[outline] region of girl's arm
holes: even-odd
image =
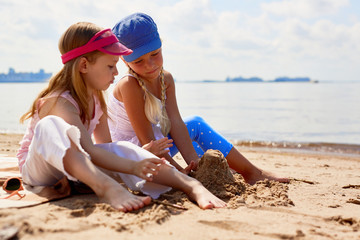
[[[192,144],[192,141],[190,137],[186,126],[181,117],[178,107],[176,97],[175,84],[174,80],[172,76],[169,72],[165,72],[165,79],[168,85],[166,92],[167,99],[166,100],[166,108],[168,116],[171,122],[171,127],[170,134],[173,139],[175,144],[186,162],[189,164],[194,160],[196,167],[198,162],[199,158]]]
[[[157,164],[162,164],[163,160],[156,158],[146,159],[139,162],[132,161],[132,160],[120,157],[113,153],[107,151],[93,144],[91,137],[81,120],[78,111],[72,103],[65,99],[60,97],[61,98],[51,98],[46,100],[39,113],[40,119],[48,115],[54,115],[62,118],[68,123],[77,127],[80,131],[81,136],[80,139],[80,143],[83,148],[91,157],[91,161],[98,166],[109,170],[132,174],[147,180],[151,182],[152,178],[146,175],[149,173],[156,174],[158,168]]]
[[[97,144],[102,143],[108,143],[112,142],[111,137],[111,136],[108,125],[108,121],[107,120],[108,118],[104,113],[99,120],[99,122],[95,129],[93,134],[94,136],[95,141]]]
[[[122,100],[124,104],[126,111],[132,126],[142,146],[156,140],[154,134],[151,124],[147,118],[145,114],[145,107],[144,94],[143,90],[139,85],[136,79],[128,76],[122,79],[116,86],[114,90],[114,95],[118,100]],[[163,157],[179,170],[183,170],[183,168],[175,161],[172,158],[168,153],[158,154],[159,157]]]

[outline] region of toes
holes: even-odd
[[[151,203],[151,197],[147,196],[146,197],[142,197],[141,199],[144,204],[147,205]]]
[[[280,182],[285,183],[289,183],[290,181],[290,179],[288,178],[282,178],[281,177]]]
[[[118,206],[116,209],[119,211],[126,213],[127,211],[127,209],[125,207],[121,205],[122,206]]]
[[[220,208],[228,206],[227,205],[224,201],[220,200],[218,202],[217,200],[215,207]]]
[[[144,207],[144,203],[141,201],[135,200],[137,201],[135,201],[131,203],[132,207],[133,210],[137,210],[143,207]]]
[[[130,211],[134,210],[132,205],[131,202],[127,202],[123,204],[126,210],[126,212],[130,212]]]
[[[214,206],[211,202],[210,200],[209,202],[205,202],[205,203],[200,205],[199,203],[200,208],[205,209],[210,209],[214,208]]]
[[[126,207],[127,211],[131,211],[140,209],[147,205],[151,203],[151,198],[149,196],[143,197],[139,197],[137,196],[133,198],[126,204]]]

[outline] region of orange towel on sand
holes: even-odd
[[[0,199],[0,208],[13,208],[33,206],[53,200],[60,199],[71,195],[71,185],[65,176],[64,178],[60,180],[53,186],[42,186],[32,187],[24,184],[24,190],[18,191],[21,195],[26,194],[22,199],[17,194],[7,199]],[[8,157],[1,157],[0,162],[0,198],[4,198],[10,194],[5,192],[2,188],[2,186],[9,177],[21,177],[17,164],[17,159]]]

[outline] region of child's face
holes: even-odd
[[[86,83],[89,90],[105,90],[112,84],[114,80],[116,75],[118,75],[118,71],[116,65],[120,57],[108,54],[101,54],[94,63],[87,62],[86,70],[82,71],[84,79]]]
[[[142,78],[145,80],[149,80],[149,81],[157,79],[161,71],[163,64],[162,49],[160,48],[158,49],[153,51],[146,54],[131,62],[127,63],[130,67],[133,70]]]

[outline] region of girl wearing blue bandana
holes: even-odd
[[[259,180],[268,179],[287,183],[288,179],[275,176],[256,167],[249,161],[229,142],[212,128],[200,117],[194,116],[182,119],[179,112],[176,99],[174,79],[171,74],[163,69],[162,45],[156,24],[150,16],[142,13],[136,13],[126,17],[118,22],[112,29],[120,43],[131,49],[133,53],[121,57],[129,69],[129,74],[123,77],[114,88],[113,94],[109,96],[108,106],[110,131],[113,140],[129,141],[145,148],[160,157],[164,157],[179,170],[187,173],[196,168],[200,158],[207,149],[219,149],[227,160],[230,167],[242,175],[247,182],[252,184]],[[179,151],[188,165],[185,170],[172,158]]]

